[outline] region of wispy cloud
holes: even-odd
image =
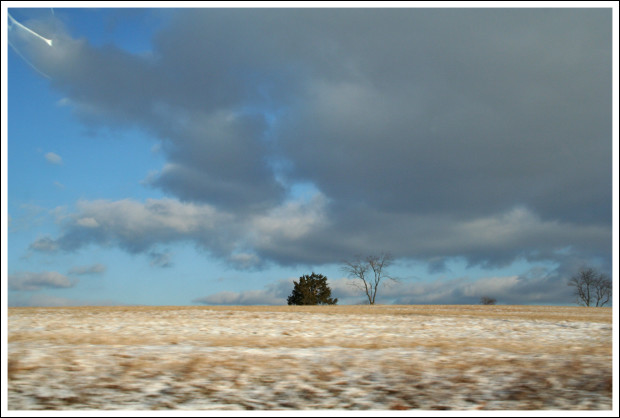
[[[72,275],[96,275],[105,273],[107,269],[105,265],[98,263],[90,265],[76,266],[71,268],[68,273]]]
[[[169,268],[173,266],[172,257],[172,253],[168,252],[150,251],[148,255],[150,259],[150,265],[156,267],[165,268]]]
[[[287,297],[290,293],[293,287],[293,279],[284,279],[273,283],[267,284],[263,289],[243,291],[238,292],[228,291],[219,292],[192,300],[193,303],[208,305],[283,305],[287,303]]]
[[[57,251],[59,247],[58,243],[50,237],[40,237],[30,244],[29,249],[36,251],[45,252],[51,253]]]
[[[58,165],[62,165],[63,161],[61,157],[57,154],[53,152],[49,152],[44,155],[44,156],[47,162],[51,164]]]
[[[33,294],[18,294],[9,296],[8,306],[13,307],[52,307],[75,306],[118,306],[123,304],[117,301],[109,300],[85,299],[74,299],[53,295],[37,293]]]
[[[524,304],[572,304],[574,300],[571,290],[567,284],[567,277],[561,269],[535,268],[520,275],[483,277],[475,279],[464,277],[436,280],[432,282],[403,281],[390,288],[385,288],[379,295],[383,303],[410,304],[479,304],[481,296],[493,297],[501,304],[517,305]]]
[[[75,286],[76,281],[60,273],[52,271],[47,271],[43,272],[20,272],[8,275],[8,290],[27,291],[33,291],[48,288],[67,288]]]
[[[574,300],[572,291],[567,284],[566,272],[560,269],[553,269],[538,267],[517,276],[492,276],[476,278],[462,277],[437,279],[432,281],[424,281],[417,279],[403,279],[396,282],[384,282],[380,285],[376,303],[383,304],[479,304],[482,296],[494,297],[499,304],[515,305],[528,304],[572,304]],[[289,278],[266,284],[263,288],[235,292],[229,291],[219,292],[192,300],[193,303],[209,305],[283,305],[287,303],[287,298],[293,290],[295,278]],[[342,305],[367,304],[368,300],[359,286],[360,282],[352,278],[337,277],[327,280],[333,295]]]

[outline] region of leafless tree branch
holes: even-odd
[[[370,305],[374,305],[378,289],[381,282],[386,280],[397,281],[395,277],[390,276],[386,271],[393,261],[392,255],[386,252],[376,255],[371,255],[364,257],[358,256],[351,260],[345,262],[342,270],[354,279],[352,283],[355,287],[364,291],[368,299]]]
[[[599,307],[604,305],[609,302],[612,291],[612,286],[611,279],[606,275],[602,273],[598,273],[595,269],[584,267],[576,274],[569,279],[568,285],[574,287],[574,294],[576,297],[576,302],[581,305],[588,307],[592,306]]]

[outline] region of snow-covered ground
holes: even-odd
[[[302,310],[294,307],[229,308],[187,307],[50,308],[13,308],[9,309],[8,382],[8,410],[53,409],[256,409],[260,410],[347,409],[395,410],[406,409],[511,409],[612,409],[612,337],[611,310],[557,307],[478,307],[460,308],[414,307],[319,308]]]

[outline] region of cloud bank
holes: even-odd
[[[188,240],[209,252],[246,268],[270,261],[279,264],[313,264],[338,262],[354,254],[388,250],[397,257],[423,260],[436,270],[449,257],[465,257],[470,263],[485,266],[504,265],[517,259],[565,261],[568,255],[611,263],[612,192],[611,127],[612,78],[611,9],[180,9],[171,11],[166,25],[152,38],[152,51],[137,56],[112,45],[97,48],[84,39],[75,39],[55,21],[24,22],[35,32],[52,41],[51,45],[15,26],[9,30],[10,43],[62,93],[83,122],[95,126],[138,127],[151,135],[167,162],[158,172],[146,175],[145,183],[166,193],[169,198],[145,200],[81,201],[61,225],[59,236],[39,239],[30,248],[42,251],[74,251],[89,245],[117,246],[131,253],[149,253],[157,264],[156,245]],[[299,185],[308,185],[309,195],[295,193]]]
[[[509,276],[489,276],[478,278],[462,277],[441,279],[430,282],[412,280],[384,281],[378,289],[376,304],[435,304],[439,305],[452,304],[478,304],[483,296],[495,298],[498,304],[512,305],[547,304],[566,303],[574,299],[573,290],[567,286],[567,272],[559,269],[535,268],[521,275]],[[266,285],[261,289],[255,289],[236,292],[232,291],[220,292],[194,299],[193,303],[209,305],[285,305],[293,289],[294,278],[274,282]],[[359,286],[359,282],[350,278],[337,278],[327,280],[333,296],[338,298],[340,305],[368,304],[368,300]]]

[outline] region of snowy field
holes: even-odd
[[[10,308],[8,320],[8,410],[69,409],[305,410],[310,409],[379,410],[513,410],[536,409],[573,410],[608,410],[612,408],[612,309],[604,308],[509,306],[358,306],[302,307],[275,306],[271,307],[90,307],[68,308]]]

